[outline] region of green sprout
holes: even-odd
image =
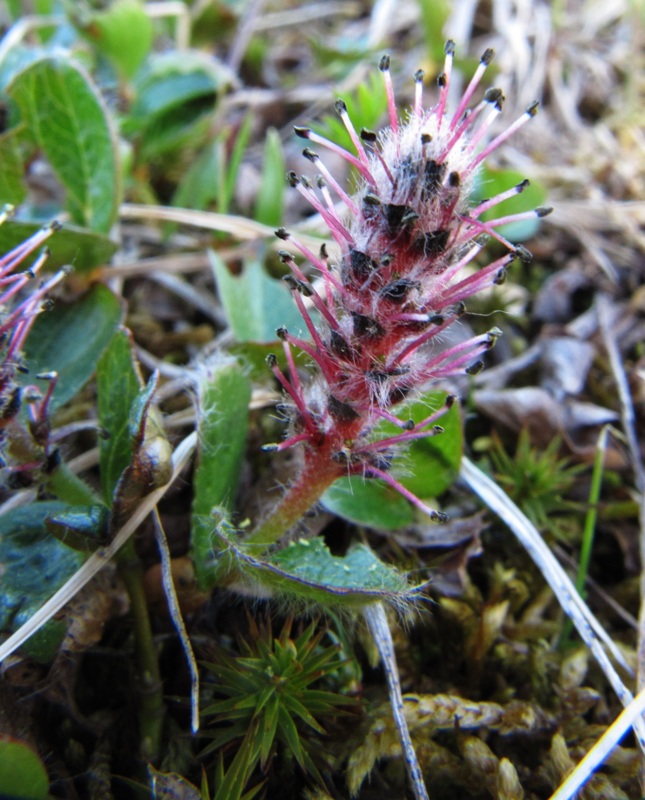
[[[519,435],[514,456],[508,454],[498,436],[494,433],[489,454],[495,473],[495,478],[538,529],[550,531],[556,538],[570,538],[572,524],[577,524],[569,513],[579,511],[579,505],[565,498],[578,475],[586,465],[572,465],[570,459],[559,457],[561,442],[556,436],[543,451],[531,445],[530,434],[523,428]]]
[[[346,696],[319,688],[320,682],[344,666],[346,660],[339,644],[322,645],[325,629],[319,629],[315,620],[297,636],[292,636],[293,617],[286,621],[277,639],[273,637],[270,623],[260,626],[250,619],[250,641],[239,640],[243,655],[235,656],[218,652],[217,662],[203,664],[216,678],[215,693],[221,697],[204,709],[203,716],[218,725],[204,733],[212,740],[201,756],[228,746],[238,747],[225,774],[221,762],[217,771],[215,800],[251,797],[258,787],[243,795],[244,788],[258,766],[266,773],[281,744],[285,752],[292,755],[302,770],[322,784],[322,778],[312,756],[312,745],[315,740],[319,754],[319,736],[325,736],[325,730],[319,721],[327,717],[336,717],[343,706],[353,705],[354,701]]]

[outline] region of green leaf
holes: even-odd
[[[141,0],[115,0],[107,10],[92,15],[83,29],[83,33],[95,46],[98,51],[106,56],[115,66],[120,75],[127,80],[131,79],[140,67],[149,51],[153,40],[153,26]]]
[[[225,523],[213,535],[220,540],[224,558],[229,557],[232,574],[236,572],[257,589],[275,591],[279,597],[330,607],[356,608],[375,601],[382,601],[399,604],[409,600],[414,593],[401,573],[380,561],[367,546],[359,544],[342,557],[332,556],[322,537],[297,541],[263,559],[254,557],[243,545],[234,542],[235,532],[227,532]]]
[[[199,98],[209,97],[213,99],[216,93],[231,81],[230,73],[210,56],[193,50],[179,52],[169,52],[152,56],[134,82],[137,95],[130,112],[129,126],[145,127],[153,123],[159,115],[164,114]]]
[[[24,167],[21,149],[22,133],[21,129],[13,129],[0,134],[0,206],[5,204],[20,205],[27,195],[27,190],[23,180]]]
[[[12,510],[0,517],[0,566],[3,576],[0,585],[0,630],[16,630],[32,616],[71,576],[86,558],[50,536],[46,526],[47,518],[70,509],[66,504],[54,501],[40,502]],[[53,656],[64,635],[66,626],[60,623],[44,628],[30,640],[30,654],[45,660]]]
[[[95,267],[108,263],[117,248],[118,244],[102,234],[66,224],[48,240],[47,245],[50,252],[47,262],[48,269],[54,269],[71,264],[78,273],[88,272]],[[14,248],[42,228],[42,224],[12,220],[8,220],[0,226],[0,253],[5,253]],[[37,258],[38,252],[24,260],[24,266],[28,267]]]
[[[236,134],[231,154],[221,187],[222,189],[218,201],[218,209],[223,213],[227,213],[234,193],[240,165],[250,137],[253,116],[248,113]]]
[[[85,553],[91,552],[108,543],[108,530],[109,512],[107,506],[100,504],[85,506],[71,506],[57,513],[50,515],[46,521],[47,530],[57,539],[67,546]]]
[[[213,507],[223,507],[231,509],[236,496],[246,443],[248,424],[248,406],[251,394],[249,381],[236,362],[229,362],[214,370],[204,370],[198,388],[198,425],[199,457],[193,480],[194,496],[192,510],[191,554],[194,562],[197,581],[202,588],[212,586],[215,580],[212,532],[215,523],[210,516]]]
[[[99,444],[102,488],[105,501],[109,504],[121,474],[132,461],[132,450],[129,426],[129,418],[132,405],[142,387],[142,381],[135,367],[131,336],[128,330],[121,328],[115,334],[98,361],[97,369],[98,416],[101,429],[107,433],[107,437],[101,437]]]
[[[7,91],[19,106],[23,121],[28,125],[66,190],[66,205],[74,223],[105,233],[109,231],[116,218],[120,196],[117,142],[106,107],[87,73],[77,64],[66,57],[48,57],[37,61],[15,77]]]
[[[414,513],[409,502],[392,488],[380,480],[364,479],[360,476],[351,476],[338,479],[322,496],[321,502],[327,510],[353,523],[381,530],[397,530],[410,525],[414,519]]]
[[[445,430],[441,434],[413,441],[409,448],[405,451],[404,462],[407,473],[400,478],[400,483],[420,498],[436,497],[448,489],[455,480],[459,472],[463,448],[463,434],[460,407],[456,402],[436,422]],[[445,406],[447,396],[446,392],[429,392],[410,404],[404,406],[397,415],[402,419],[412,419],[415,423],[419,423],[435,411]],[[379,438],[399,435],[402,430],[391,423],[383,422],[378,425],[375,431]]]
[[[95,286],[82,298],[72,305],[58,305],[38,317],[27,341],[25,349],[25,362],[31,373],[23,379],[33,381],[31,375],[51,370],[57,371],[59,376],[52,400],[52,408],[61,407],[76,394],[94,373],[99,357],[110,341],[120,322],[123,313],[121,303],[108,288],[100,284]]]
[[[0,739],[0,797],[16,800],[44,800],[48,797],[49,783],[48,775],[40,758],[34,750],[24,742],[3,735]]]
[[[245,262],[242,272],[235,277],[214,250],[209,252],[209,259],[214,273],[219,295],[234,335],[238,342],[256,342],[265,343],[277,340],[276,329],[282,325],[295,332],[303,333],[304,324],[287,288],[283,283],[268,276],[259,261],[251,260]]]
[[[544,205],[546,200],[546,190],[540,183],[533,181],[527,188],[519,194],[495,206],[480,217],[486,222],[507,215],[532,210]],[[474,202],[493,197],[522,182],[525,177],[522,173],[509,169],[494,169],[484,164],[478,174]],[[538,232],[540,225],[540,219],[536,217],[532,219],[509,223],[496,229],[502,235],[514,242],[520,242],[534,237]]]
[[[285,169],[285,164],[281,140],[278,131],[274,128],[270,128],[266,134],[262,180],[257,197],[254,214],[255,220],[269,226],[277,227],[282,224],[284,197],[286,183],[284,179]]]

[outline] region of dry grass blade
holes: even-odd
[[[591,776],[595,769],[600,766],[628,731],[630,727],[635,725],[645,710],[645,691],[641,691],[623,711],[576,767],[549,800],[568,800],[574,796]]]
[[[391,707],[398,733],[409,778],[416,800],[428,800],[428,796],[421,770],[410,735],[403,706],[403,702],[393,642],[384,606],[381,602],[368,605],[364,610],[363,614],[382,660],[387,681]]]
[[[476,494],[485,502],[487,506],[505,522],[528,552],[556,596],[562,608],[572,621],[583,641],[588,646],[621,702],[626,707],[632,702],[633,696],[624,684],[603,648],[603,642],[617,662],[630,673],[630,669],[622,655],[578,593],[573,584],[544,542],[536,528],[499,487],[467,458],[462,458],[461,477]],[[645,751],[645,725],[640,718],[633,723],[641,748]]]

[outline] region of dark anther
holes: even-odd
[[[350,252],[350,264],[353,275],[357,278],[366,278],[377,266],[373,259],[363,252],[358,250],[352,249]]]
[[[379,65],[379,69],[384,72],[390,70],[390,55],[386,54],[382,56]]]
[[[324,260],[328,259],[328,254],[327,249],[325,244],[323,243],[320,248],[320,258]]]
[[[552,207],[540,207],[535,209],[535,212],[538,218],[542,218],[547,216],[552,213],[553,209]]]
[[[370,143],[376,142],[377,138],[377,134],[373,131],[369,130],[363,127],[360,132],[360,136],[363,141]]]
[[[530,181],[527,179],[525,179],[518,184],[517,184],[515,188],[518,194],[524,191],[530,185]]]
[[[378,196],[371,193],[369,193],[364,196],[363,201],[366,204],[372,206],[381,206],[382,202]]]
[[[454,55],[456,47],[454,40],[448,39],[444,46],[444,55]]]
[[[405,205],[391,204],[385,206],[386,219],[390,233],[394,235],[414,223],[419,217],[418,213],[414,211],[411,207]]]
[[[446,523],[449,519],[449,515],[444,512],[437,511],[433,511],[431,518],[434,521],[441,524]]]
[[[450,230],[438,230],[431,232],[427,232],[414,241],[414,246],[417,251],[427,257],[438,256],[444,252],[449,238]]]
[[[312,296],[313,290],[308,284],[298,279],[295,276],[288,274],[281,279],[289,286],[289,290],[298,292],[306,297]]]
[[[266,362],[270,368],[273,368],[277,366],[278,360],[276,355],[272,353],[269,353],[266,357]]]
[[[331,416],[340,421],[348,423],[358,418],[358,413],[347,403],[341,401],[332,395],[330,395],[328,400],[327,407]]]
[[[387,472],[392,466],[393,456],[383,453],[365,453],[365,463],[369,466],[382,472]]]
[[[448,177],[448,183],[451,187],[455,188],[459,187],[461,182],[460,175],[457,171],[451,171]]]
[[[22,391],[20,387],[16,386],[11,393],[10,397],[3,405],[0,410],[0,418],[4,421],[8,421],[14,418],[21,408],[22,395]]]
[[[439,88],[444,88],[447,84],[447,78],[445,72],[442,71],[437,77],[436,81]]]
[[[480,373],[484,368],[484,363],[481,361],[477,361],[465,369],[465,373],[469,375],[476,375]]]
[[[493,280],[493,285],[502,285],[506,282],[507,276],[507,271],[505,268],[501,268],[496,274]]]
[[[444,316],[440,314],[434,314],[428,317],[428,321],[430,324],[439,326],[443,324],[445,320]]]
[[[492,349],[495,345],[499,337],[503,335],[503,332],[497,327],[493,327],[488,333],[487,348]]]
[[[345,360],[351,360],[353,352],[348,342],[341,334],[334,330],[331,330],[329,347],[333,354]]]
[[[300,175],[300,183],[305,187],[311,189],[312,187],[311,181],[306,176],[302,175],[301,177]]]
[[[347,112],[347,106],[344,100],[343,100],[339,98],[335,102],[334,106],[337,113],[340,114]]]
[[[387,253],[380,258],[380,265],[386,268],[390,266],[394,260],[394,255]]]
[[[289,233],[285,228],[281,227],[275,231],[275,235],[279,238],[283,240],[287,240],[291,237]]]
[[[404,430],[409,431],[413,430],[415,426],[415,423],[413,419],[409,419],[402,426]]]
[[[445,432],[445,429],[440,425],[434,425],[432,429],[434,435],[439,435]]]
[[[268,444],[262,445],[261,450],[265,452],[277,452],[279,449],[279,445],[278,445],[274,443],[272,443]]]
[[[396,304],[399,304],[405,301],[411,289],[420,289],[420,282],[402,278],[391,282],[381,289],[379,293],[382,298],[390,301]]]
[[[442,184],[447,168],[445,163],[438,164],[435,160],[431,160],[426,163],[424,173],[424,187],[427,193],[431,195],[436,193],[438,191]]]
[[[457,401],[457,397],[454,395],[448,394],[445,400],[445,404],[446,408],[450,409]]]
[[[293,261],[293,258],[291,254],[287,251],[283,250],[279,250],[278,253],[277,253],[282,263],[288,264],[288,263]]]
[[[54,232],[58,231],[62,228],[62,224],[59,220],[54,220],[50,223],[49,228]]]
[[[422,133],[421,136],[421,145],[425,145],[429,144],[432,140],[432,136],[428,133]]]
[[[287,340],[288,332],[287,327],[281,326],[276,329],[276,336],[283,341]]]
[[[316,178],[316,183],[317,187],[321,189],[327,186],[327,184],[323,177],[321,175],[317,175]]]
[[[319,158],[317,154],[309,148],[305,148],[302,152],[303,156],[309,160],[309,161],[314,162]]]
[[[533,255],[527,248],[520,244],[515,246],[515,252],[519,257],[523,263],[527,264],[532,263],[533,259]]]
[[[41,305],[41,310],[46,311],[50,311],[54,308],[55,304],[54,300],[46,297],[43,301]]]
[[[355,335],[367,339],[377,339],[384,335],[385,331],[383,327],[374,319],[365,315],[360,314],[356,312],[352,312],[353,330]]]
[[[306,127],[298,126],[294,126],[294,133],[301,138],[308,139],[311,132],[310,128]]]
[[[527,107],[526,112],[528,115],[532,117],[536,115],[540,104],[538,100],[534,101]]]
[[[388,397],[388,405],[394,405],[405,400],[411,391],[411,387],[399,386],[392,389]]]
[[[501,109],[505,100],[505,97],[501,89],[494,87],[490,87],[484,94],[484,101],[491,104],[491,105],[495,105],[498,110],[502,110]]]
[[[376,370],[366,371],[365,375],[368,379],[381,384],[393,377],[400,377],[409,373],[410,367],[400,367],[398,368],[394,368],[387,370]]]
[[[455,317],[459,317],[463,316],[466,312],[466,306],[464,302],[460,301],[456,304],[455,309]]]
[[[491,48],[487,48],[483,53],[480,60],[481,63],[487,66],[490,64],[494,56],[494,50]]]
[[[295,187],[299,184],[299,179],[295,171],[288,171],[286,177],[288,183],[291,187]]]
[[[418,83],[422,83],[425,76],[424,70],[420,69],[415,72],[414,77],[415,82]]]

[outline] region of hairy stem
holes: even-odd
[[[245,544],[263,545],[267,548],[275,543],[295,525],[318,500],[340,474],[340,466],[331,459],[328,448],[323,448],[319,451],[307,453],[304,467],[297,479],[287,490],[284,496],[269,514],[259,524],[246,540]]]

